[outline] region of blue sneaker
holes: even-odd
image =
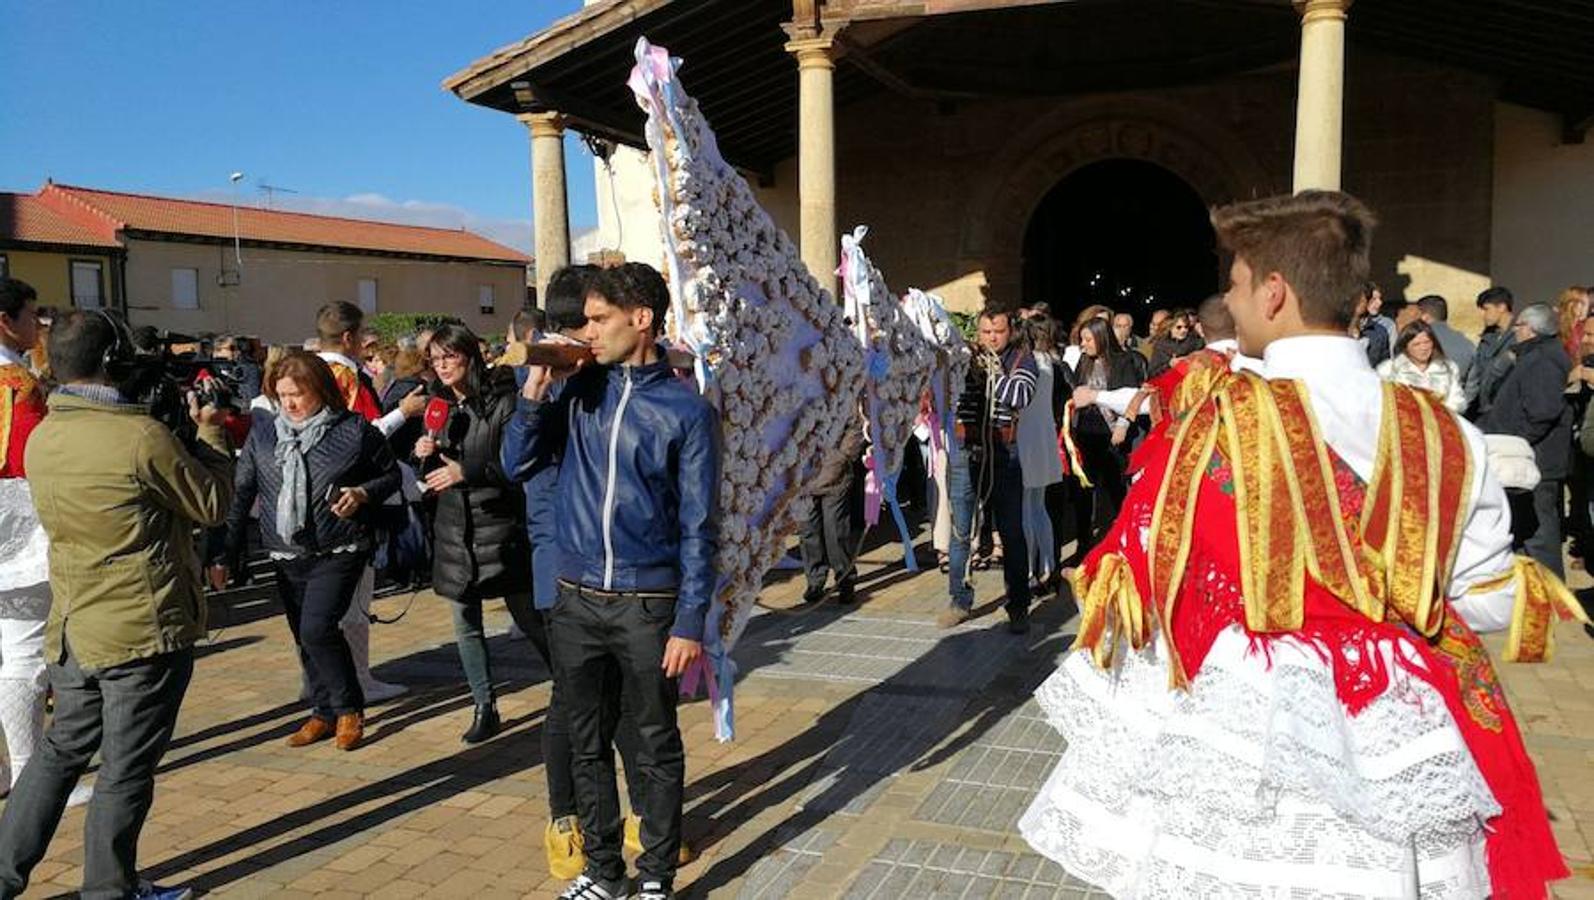
[[[138,900],[191,900],[194,896],[192,889],[184,887],[171,888],[159,886],[147,881],[141,881],[133,896]]]

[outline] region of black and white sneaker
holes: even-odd
[[[671,900],[674,896],[672,891],[661,881],[651,880],[644,881],[639,880],[636,885],[636,889],[632,900]]]
[[[630,900],[634,896],[627,891],[624,882],[610,883],[599,881],[584,874],[578,877],[559,896],[559,900]]]

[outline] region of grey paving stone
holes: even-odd
[[[956,727],[967,699],[961,696],[923,696],[892,693],[873,693],[863,696],[838,742],[828,751],[817,774],[798,801],[799,807],[811,811],[862,814],[886,787],[892,777],[914,763]]]
[[[778,847],[754,864],[743,881],[738,894],[739,900],[778,900],[787,896],[794,887],[802,883],[808,873],[822,858],[823,853],[835,842],[836,834],[831,830],[815,828],[804,831],[788,828],[777,834]]]
[[[804,632],[801,621],[766,615],[756,618],[742,641],[748,648],[737,653],[752,677],[810,679],[824,681],[881,684],[890,689],[936,689],[968,694],[982,689],[1023,651],[1023,642],[1013,640],[1002,628],[985,625],[944,631],[928,622],[849,615]]]
[[[1059,759],[1065,744],[1031,700],[1009,712],[994,726],[961,751],[945,777],[920,804],[913,817],[920,821],[1007,833],[1013,832],[1019,819]]]
[[[895,839],[862,869],[843,895],[850,900],[889,900],[906,897],[955,897],[964,900],[979,898],[1070,900],[1105,900],[1105,894],[1065,878],[1060,867],[1038,855],[979,850],[950,843],[912,841],[906,845]]]

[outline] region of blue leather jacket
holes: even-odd
[[[559,577],[592,588],[615,591],[674,591],[677,595],[676,616],[671,635],[701,641],[716,577],[714,559],[717,547],[719,466],[718,414],[691,386],[680,381],[663,361],[645,366],[590,367],[568,380],[554,397],[539,403],[524,401],[505,433],[503,453],[506,471],[516,478],[524,465],[534,467],[557,458],[557,536]]]

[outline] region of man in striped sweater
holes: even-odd
[[[1037,374],[1032,352],[1014,342],[1013,318],[1008,311],[986,308],[978,317],[979,347],[957,410],[957,423],[947,465],[952,517],[952,535],[949,550],[950,606],[937,620],[942,627],[951,628],[969,619],[974,598],[969,569],[971,543],[981,516],[991,515],[1003,545],[1002,560],[1010,632],[1027,633],[1030,598],[1026,545],[1022,525],[1022,477],[1016,443],[1016,419],[1034,397]]]

